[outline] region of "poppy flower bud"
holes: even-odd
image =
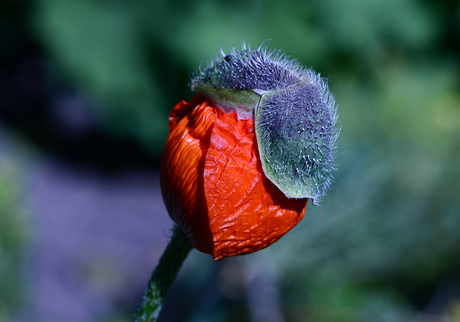
[[[161,184],[164,201],[171,217],[184,232],[193,246],[200,251],[212,254],[216,260],[231,256],[250,253],[268,246],[280,238],[291,229],[303,218],[308,198],[317,204],[332,182],[333,158],[338,131],[335,127],[337,116],[334,100],[325,82],[313,70],[302,68],[298,63],[275,52],[269,52],[262,48],[252,50],[243,46],[241,51],[234,50],[228,55],[222,53],[192,77],[191,88],[199,93],[189,103],[182,101],[175,106],[170,115],[169,134],[162,160],[161,171]]]

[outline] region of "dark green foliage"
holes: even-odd
[[[18,182],[18,175],[15,168],[4,159],[0,161],[0,321],[7,321],[13,314],[18,313],[26,301],[25,294],[26,279],[25,281],[25,264],[30,236],[30,232],[29,219],[21,205],[22,202]]]

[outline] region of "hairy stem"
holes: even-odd
[[[192,248],[185,234],[176,226],[174,226],[173,235],[150,279],[134,315],[133,322],[139,322],[143,321],[148,322],[152,322],[156,321],[160,313],[165,298],[175,280],[178,273],[185,259]]]

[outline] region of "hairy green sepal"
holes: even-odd
[[[333,162],[339,129],[335,128],[338,116],[334,98],[330,92],[325,80],[311,68],[305,69],[296,61],[288,58],[278,51],[267,51],[263,46],[255,50],[242,46],[241,50],[233,49],[227,55],[222,51],[205,66],[201,66],[192,78],[192,89],[204,95],[226,112],[236,111],[239,119],[253,118],[261,163],[265,175],[289,198],[311,198],[317,205],[320,199],[330,187],[333,179],[332,172],[336,170]]]
[[[202,94],[213,101],[216,105],[228,113],[233,110],[237,112],[239,119],[246,119],[253,118],[253,112],[260,100],[261,96],[253,90],[245,90],[225,89],[202,86],[203,85],[196,85],[191,88]]]
[[[323,138],[321,127],[325,124],[317,122],[318,113],[310,115],[305,108],[305,103],[302,98],[308,90],[308,84],[302,83],[297,86],[285,89],[271,90],[245,90],[223,89],[201,86],[195,86],[194,90],[201,93],[210,99],[218,106],[228,112],[232,110],[236,111],[240,119],[254,118],[255,129],[262,168],[269,180],[273,183],[289,198],[310,198],[315,201],[322,194],[319,190],[326,179],[322,174],[321,161],[329,148]]]

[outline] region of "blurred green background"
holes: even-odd
[[[225,51],[244,42],[256,48],[265,41],[268,47],[279,49],[327,78],[338,103],[342,128],[335,183],[320,207],[308,205],[305,219],[292,231],[271,247],[256,254],[214,263],[205,255],[193,251],[165,307],[166,321],[460,321],[460,5],[458,1],[398,0],[227,1],[219,0],[174,1],[136,0],[3,0],[0,5],[0,120],[7,136],[20,137],[20,143],[42,153],[51,153],[69,162],[83,162],[105,170],[126,167],[157,169],[167,132],[167,117],[174,103],[194,97],[188,86],[190,73],[221,48]],[[27,198],[18,166],[0,163],[0,321],[8,321],[26,307],[27,289],[21,281],[26,266],[32,219],[25,215],[22,198]],[[83,111],[62,103],[62,95],[70,92],[85,102]],[[107,321],[123,320],[129,313],[129,308],[123,313],[113,313]],[[260,307],[273,307],[271,318],[261,318]],[[184,308],[181,316],[173,314],[179,305]],[[260,304],[261,294],[274,294]],[[213,293],[219,294],[220,301],[212,301]],[[196,300],[202,294],[208,294],[208,299]]]

